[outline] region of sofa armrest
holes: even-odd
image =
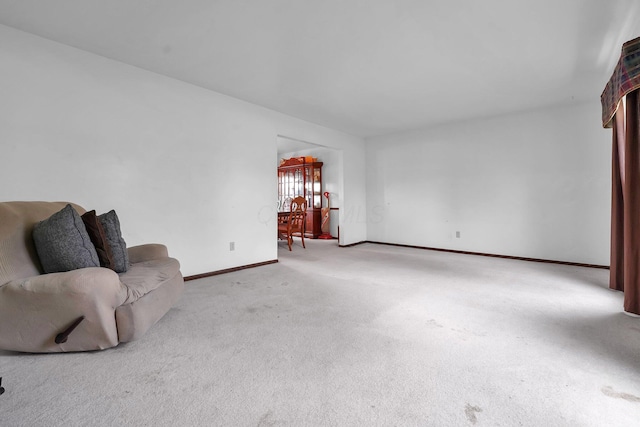
[[[131,247],[128,248],[129,263],[135,263],[147,261],[155,259],[160,259],[168,257],[168,251],[166,246],[162,244],[145,244]]]
[[[60,273],[53,273],[12,281],[0,286],[0,349],[33,352],[50,352],[92,350],[117,346],[118,338],[114,315],[115,309],[125,301],[127,293],[116,272],[105,268],[91,267]],[[55,337],[82,315],[85,319],[71,335],[66,343],[56,344]]]

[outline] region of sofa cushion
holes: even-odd
[[[114,264],[114,270],[119,273],[123,273],[127,271],[129,267],[129,262],[126,244],[122,236],[119,219],[114,209],[97,217],[104,230],[106,238],[112,252]]]
[[[111,248],[106,238],[105,232],[100,222],[97,217],[95,209],[84,213],[81,217],[85,225],[88,234],[96,250],[100,264],[100,266],[114,270],[114,262]]]
[[[64,208],[34,226],[32,237],[42,266],[45,273],[63,272],[88,267],[99,267],[100,265],[97,253],[80,216],[71,205],[67,204]]]
[[[119,274],[121,283],[127,288],[127,298],[123,304],[132,303],[175,277],[179,273],[180,265],[176,259],[172,258],[162,258],[131,264],[127,272]]]

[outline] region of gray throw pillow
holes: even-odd
[[[32,235],[41,264],[45,273],[63,272],[88,267],[99,267],[100,265],[96,250],[87,232],[81,217],[71,205],[67,204],[64,208],[47,219],[35,225]]]
[[[86,212],[81,216],[88,234],[96,250],[100,264],[103,267],[108,268],[113,270],[113,256],[109,245],[106,239],[105,233],[101,223],[99,221],[95,210],[91,210]]]
[[[119,219],[114,209],[104,214],[97,216],[104,230],[106,239],[111,249],[113,257],[114,265],[113,269],[118,273],[123,273],[127,271],[129,266],[129,261],[126,243],[122,237]]]

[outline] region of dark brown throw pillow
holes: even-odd
[[[115,270],[115,266],[112,251],[105,234],[105,232],[100,221],[99,221],[95,210],[91,210],[82,215],[81,217],[91,241],[95,247],[101,267],[103,267]]]

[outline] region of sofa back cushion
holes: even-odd
[[[32,237],[32,232],[35,225],[41,221],[46,219],[66,206],[68,202],[0,202],[0,285],[13,280],[35,276],[43,273],[42,267],[39,260]],[[78,213],[82,214],[86,211],[78,205],[72,204]]]

